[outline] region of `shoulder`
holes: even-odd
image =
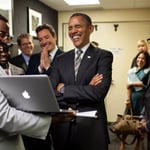
[[[61,53],[62,54],[57,57],[61,58],[67,57],[74,54],[74,49],[71,50]]]
[[[25,74],[25,73],[23,69],[14,65],[10,63],[9,62],[9,66],[11,71],[13,75]]]
[[[113,55],[111,51],[109,50],[108,50],[101,48],[95,47],[92,45],[91,44],[87,50],[88,52],[89,50],[92,54],[93,52],[97,54],[95,55],[111,55],[109,56],[113,57]]]
[[[137,67],[133,67],[129,69],[128,71],[129,75],[131,73],[136,73],[137,71]]]
[[[39,53],[35,53],[31,55],[30,59],[35,59],[40,58],[41,54],[40,51]]]
[[[72,60],[74,59],[74,50],[69,50],[71,51],[64,52],[58,55],[57,55],[56,59],[57,63],[60,62],[61,63],[65,63],[67,61],[69,60],[67,59]]]
[[[16,56],[15,56],[11,58],[10,57],[10,61],[14,61],[20,59],[22,59],[23,58],[21,54]]]
[[[105,49],[99,48],[94,48],[93,51],[90,52],[94,54],[91,55],[94,55],[96,57],[102,59],[100,60],[105,59],[113,61],[113,55],[111,51]]]
[[[64,51],[58,48],[57,52],[55,52],[59,54],[64,53]]]
[[[100,48],[97,48],[100,53],[102,53],[113,56],[112,52],[108,50]]]

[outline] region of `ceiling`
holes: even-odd
[[[65,3],[64,0],[38,0],[50,7],[59,11],[70,11],[83,10],[87,10],[104,9],[126,9],[143,8],[150,8],[150,0],[101,0],[101,1],[100,5],[84,6],[70,6]]]

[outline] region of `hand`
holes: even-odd
[[[42,50],[41,54],[40,65],[41,69],[43,69],[47,70],[51,65],[51,61],[48,54],[48,51],[45,46]]]
[[[97,85],[102,82],[103,76],[102,74],[96,73],[98,74],[94,75],[89,84],[90,85],[96,86]]]
[[[66,112],[62,113],[64,112],[60,113],[57,113],[52,116],[52,123],[59,123],[68,122],[74,119],[75,119],[76,115],[76,111],[71,111],[73,112],[68,112],[64,113]]]
[[[64,83],[59,83],[57,86],[56,90],[59,92],[61,92],[61,88],[64,87]]]
[[[133,85],[133,83],[132,82],[128,82],[127,85],[127,89],[131,88]]]
[[[145,119],[142,119],[140,122],[138,129],[140,130],[141,137],[145,138],[143,137],[145,136],[147,131],[146,131],[145,127],[147,122],[146,121]]]
[[[147,123],[146,119],[142,119],[140,122],[139,130],[140,129],[145,130],[146,123]]]
[[[125,103],[128,109],[131,109],[131,100],[129,99],[127,99]]]

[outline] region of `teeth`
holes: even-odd
[[[80,38],[78,37],[80,36],[74,36],[71,38],[76,39]]]

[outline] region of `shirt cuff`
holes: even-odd
[[[64,86],[60,89],[60,93],[63,94],[64,94],[65,87]]]
[[[43,71],[40,66],[39,64],[38,69],[39,73],[43,73]]]

